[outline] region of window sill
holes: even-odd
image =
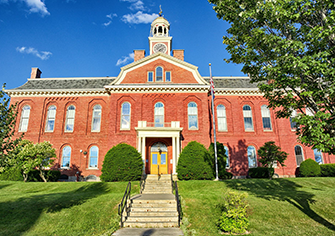
[[[99,168],[97,167],[88,167],[90,168],[86,168],[86,170],[99,170]]]
[[[218,130],[218,132],[227,133],[229,131],[227,130]]]
[[[72,168],[68,167],[60,167],[59,170],[70,170]]]
[[[73,133],[73,131],[64,131],[64,133]]]
[[[265,132],[273,132],[273,130],[262,130]]]
[[[46,130],[45,133],[53,133],[54,131],[55,130],[49,131]]]
[[[253,130],[245,130],[245,132],[256,132]]]
[[[100,133],[100,130],[98,131],[91,130],[92,133]]]

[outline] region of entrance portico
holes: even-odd
[[[151,153],[146,154],[146,150],[151,151],[147,147],[147,138],[154,138],[159,141],[160,137],[162,139],[171,138],[172,148],[172,156],[168,154],[170,158],[166,159],[172,161],[172,174],[176,174],[176,167],[178,160],[181,148],[180,141],[180,134],[183,129],[184,128],[180,128],[180,121],[173,121],[170,123],[164,123],[163,127],[155,127],[155,124],[144,121],[138,121],[138,127],[134,127],[137,132],[137,150],[141,153],[143,161],[145,164],[145,169],[149,163],[149,160],[151,160]],[[168,173],[171,173],[171,170],[168,170]]]

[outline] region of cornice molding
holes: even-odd
[[[61,96],[59,97],[66,96],[109,96],[108,92],[104,89],[94,89],[96,90],[90,89],[92,90],[86,89],[80,89],[74,90],[58,89],[56,90],[3,90],[11,97],[28,97],[26,96],[33,97],[40,97],[57,96]]]

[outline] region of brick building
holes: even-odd
[[[145,50],[134,50],[134,62],[123,67],[117,77],[82,78],[41,78],[41,71],[37,68],[32,68],[31,76],[25,84],[17,88],[6,90],[11,99],[11,103],[18,103],[19,112],[16,131],[25,133],[25,138],[35,142],[50,141],[57,152],[56,168],[61,169],[63,174],[73,176],[78,169],[85,176],[91,175],[100,176],[104,157],[108,150],[120,142],[125,142],[135,147],[142,155],[146,173],[157,173],[159,165],[161,173],[175,173],[180,152],[190,141],[195,140],[208,147],[213,138],[211,107],[211,100],[208,96],[209,87],[209,78],[200,76],[196,66],[184,61],[184,50],[171,50],[172,38],[169,34],[170,23],[163,17],[158,17],[152,22],[149,40],[150,50],[149,55],[145,56]],[[259,165],[256,152],[266,141],[273,141],[289,154],[285,167],[276,167],[276,173],[281,176],[295,176],[296,167],[306,158],[312,158],[321,163],[335,163],[334,157],[302,145],[297,142],[293,126],[289,119],[275,119],[274,112],[267,108],[267,101],[248,77],[213,77],[216,91],[214,105],[216,120],[217,140],[225,145],[229,160],[227,170],[238,176],[246,176],[248,169]]]

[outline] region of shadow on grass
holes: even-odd
[[[1,184],[0,187],[0,189],[13,185],[11,184]]]
[[[99,196],[108,192],[107,184],[98,182],[100,183],[93,183],[85,185],[72,191],[57,193],[35,195],[19,198],[14,201],[0,202],[0,219],[2,219],[0,223],[0,236],[6,233],[12,235],[20,235],[29,230],[36,222],[42,213],[42,212],[55,213],[67,208],[83,204],[88,200]]]
[[[294,206],[310,218],[315,221],[323,225],[329,229],[335,232],[335,226],[326,219],[319,215],[309,206],[315,202],[315,200],[313,200],[314,194],[305,191],[299,190],[302,186],[294,182],[287,179],[265,180],[258,179],[256,180],[244,180],[224,181],[228,187],[238,190],[246,191],[255,196],[268,200],[286,201]]]

